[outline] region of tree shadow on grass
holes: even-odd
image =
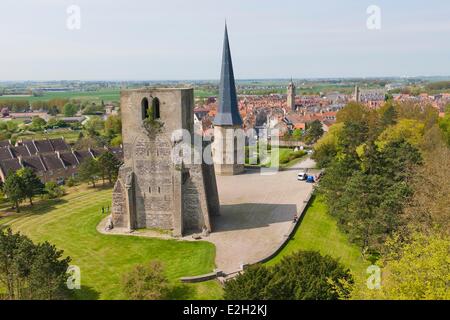
[[[48,200],[40,200],[35,202],[32,207],[28,202],[27,204],[23,203],[20,207],[20,211],[18,214],[15,209],[10,206],[0,209],[0,228],[5,227],[5,225],[8,225],[8,221],[13,220],[17,218],[25,216],[40,215],[46,214],[56,208],[57,205],[61,205],[67,203],[68,201],[64,199],[52,199]],[[6,223],[2,223],[1,218],[6,218]]]
[[[100,296],[100,293],[92,288],[92,287],[82,285],[80,290],[71,290],[72,292],[70,299],[75,300],[98,300]]]
[[[57,205],[61,205],[67,203],[68,201],[64,199],[60,198],[56,199],[54,199],[42,200],[36,203],[32,206],[28,205],[24,206],[22,206],[21,213],[28,214],[39,215],[47,213],[54,209]]]
[[[187,300],[192,299],[196,292],[196,288],[194,286],[182,283],[174,285],[170,288],[170,289],[167,296],[169,300]]]

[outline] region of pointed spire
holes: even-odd
[[[225,28],[222,59],[221,74],[219,89],[219,103],[217,115],[215,116],[214,123],[216,125],[226,125],[235,126],[242,125],[242,119],[239,113],[235,82],[228,36],[227,25],[225,21]]]

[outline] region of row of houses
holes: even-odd
[[[79,165],[86,159],[99,157],[103,153],[110,150],[121,162],[123,158],[123,153],[122,148],[110,148],[79,150],[73,150],[62,137],[57,139],[35,140],[29,140],[19,141],[13,146],[10,141],[0,141],[0,180],[4,182],[6,177],[10,172],[14,172],[22,168],[31,168],[40,178],[42,182],[53,181],[62,182],[67,178],[76,176]]]

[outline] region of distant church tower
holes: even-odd
[[[360,90],[358,86],[356,84],[355,89],[354,98],[355,102],[359,103],[360,101]]]
[[[243,122],[238,109],[238,103],[233,69],[230,48],[229,44],[227,26],[225,25],[220,83],[219,88],[219,101],[218,110],[214,120],[214,141],[212,147],[214,165],[216,174],[221,175],[234,175],[244,172],[244,146],[239,143],[243,140],[240,136]]]
[[[291,110],[295,110],[295,102],[296,92],[296,88],[291,78],[291,81],[288,86],[287,93],[287,108]]]

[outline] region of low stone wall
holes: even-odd
[[[214,279],[218,277],[223,276],[223,272],[219,270],[216,271],[211,273],[210,273],[197,276],[188,277],[184,277],[180,278],[180,281],[184,283],[192,283],[208,281]]]

